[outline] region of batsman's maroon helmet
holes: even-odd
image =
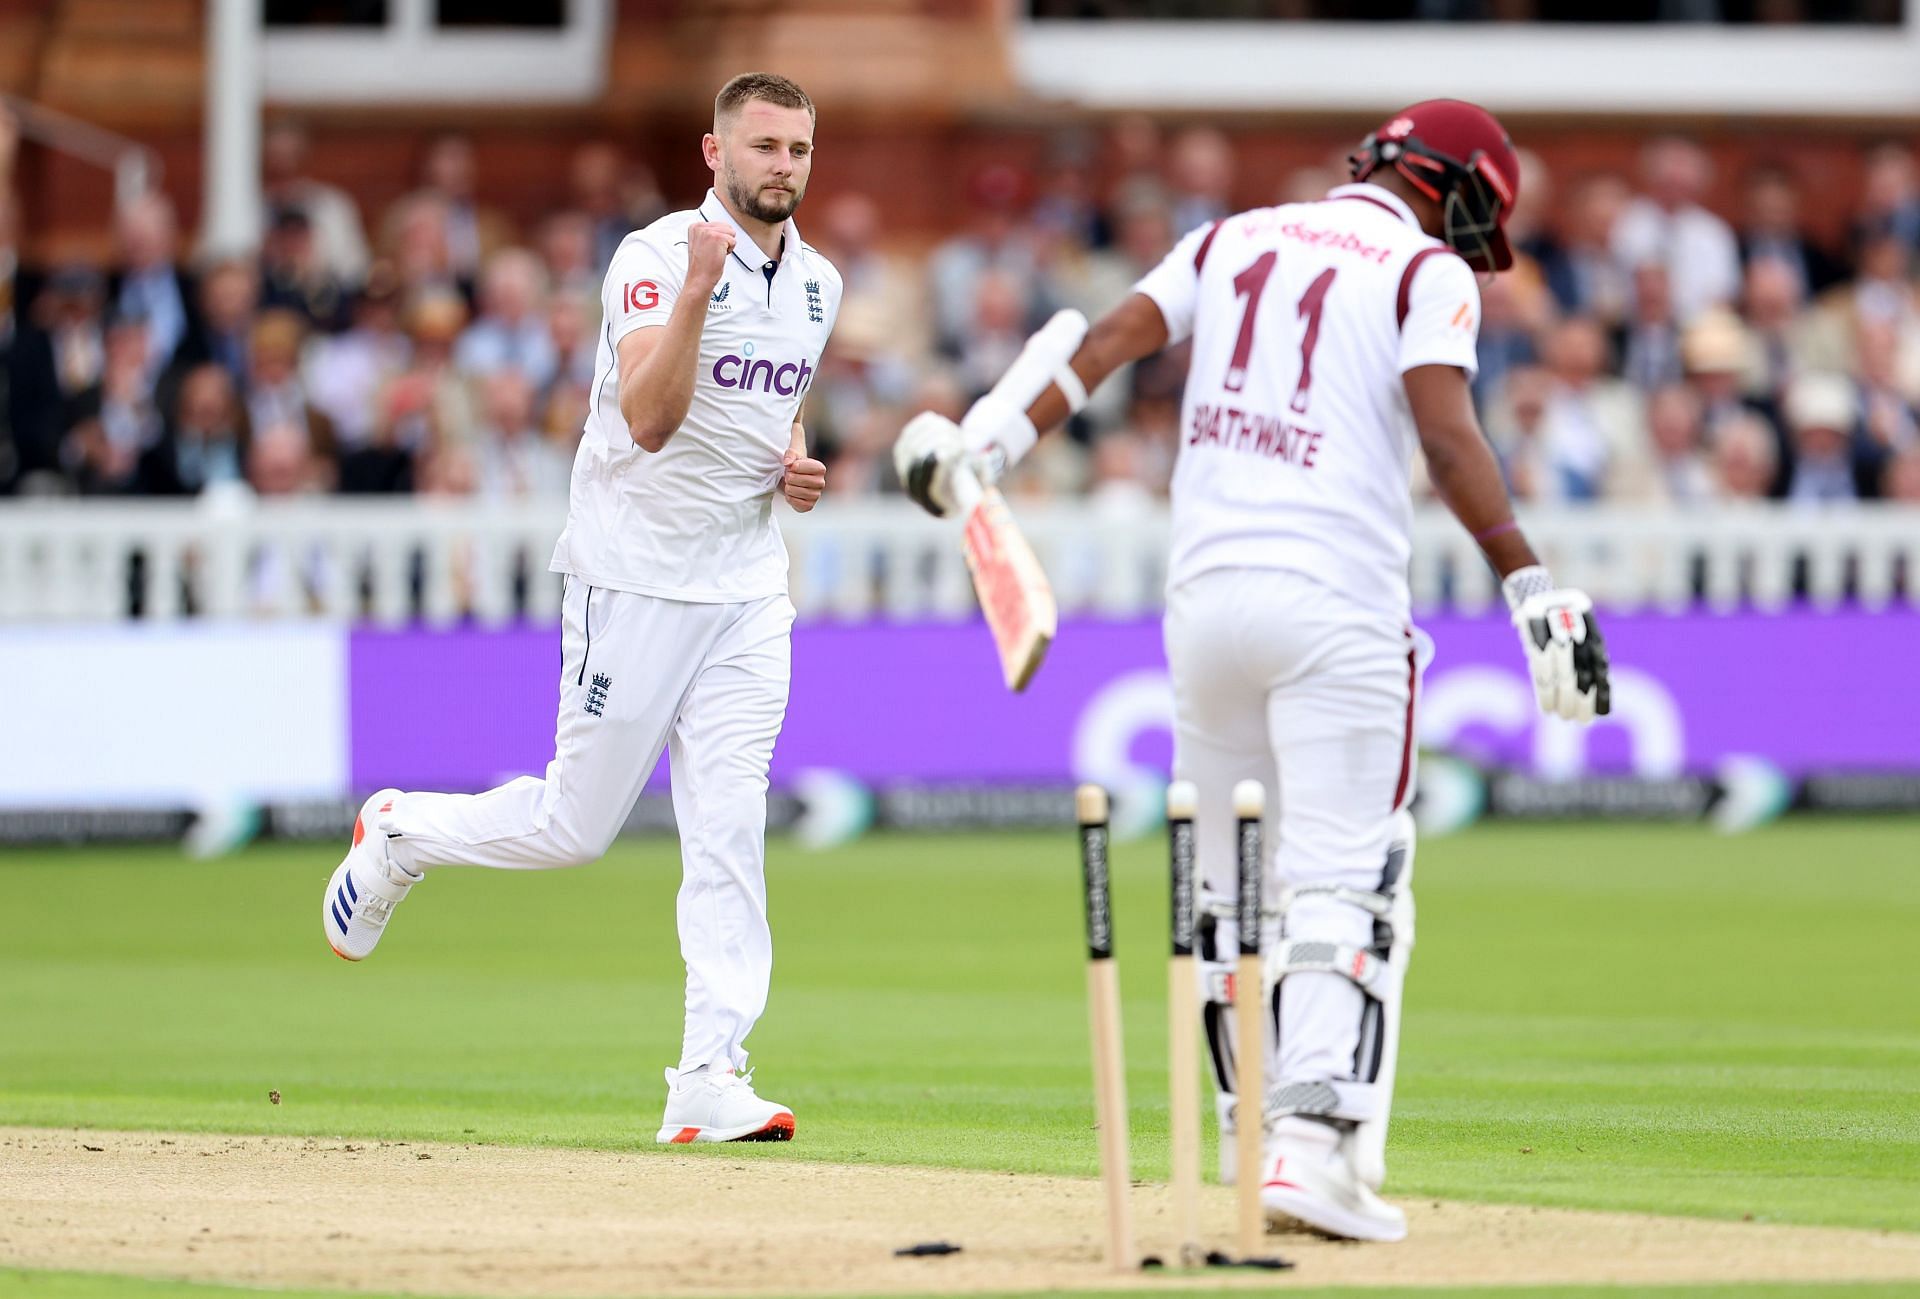
[[[1384,164],[1395,168],[1418,190],[1441,206],[1444,223],[1443,239],[1478,271],[1508,270],[1514,259],[1503,227],[1519,200],[1520,174],[1517,153],[1505,129],[1493,115],[1474,103],[1438,98],[1417,103],[1398,112],[1364,140],[1349,161],[1355,180],[1365,180]]]

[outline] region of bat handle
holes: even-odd
[[[971,463],[963,458],[951,468],[949,480],[949,494],[956,516],[964,520],[970,516],[983,497],[985,488]]]

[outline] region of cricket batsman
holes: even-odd
[[[607,850],[666,748],[684,865],[676,916],[686,970],[684,1039],[656,1139],[663,1143],[791,1139],[793,1112],[754,1093],[744,1044],[766,1005],[772,961],[763,863],[769,762],[789,698],[791,605],[775,500],[810,511],[825,491],[825,466],[807,454],[801,409],[841,302],[842,277],[800,234],[792,218],[805,194],[813,161],[814,104],[783,76],[747,73],[720,89],[702,151],[715,183],[697,208],[670,214],[623,240],[607,270],[595,385],[572,476],[568,517],[550,566],[564,576],[561,672],[554,755],[543,778],[522,777],[481,795],[378,791],[360,809],[350,850],[328,882],[320,918],[337,954],[357,962],[373,952],[398,904],[431,868],[459,865],[534,870],[593,862]]]
[[[1497,119],[1471,103],[1436,99],[1393,114],[1351,157],[1352,180],[1320,201],[1246,211],[1192,231],[1091,330],[1055,381],[1024,411],[989,395],[960,424],[919,419],[904,430],[895,458],[911,494],[935,514],[951,510],[953,468],[967,464],[991,482],[1120,366],[1192,339],[1172,497],[1172,537],[1164,637],[1175,697],[1174,775],[1199,787],[1198,866],[1204,892],[1201,995],[1217,1083],[1224,1176],[1257,1175],[1266,1214],[1342,1238],[1389,1241],[1405,1237],[1404,1213],[1380,1198],[1403,982],[1412,943],[1414,716],[1420,670],[1409,613],[1410,459],[1417,440],[1438,493],[1497,569],[1544,713],[1584,723],[1609,710],[1608,662],[1587,595],[1557,587],[1521,533],[1470,398],[1480,314],[1479,280],[1513,264],[1504,226],[1520,197],[1516,151]],[[1266,1005],[1268,1091],[1250,1120],[1235,1106],[1231,996],[1236,878],[1230,790],[1245,778],[1275,790],[1267,896],[1278,899],[1267,953]],[[1263,1166],[1235,1171],[1228,1160],[1236,1121],[1264,1121]]]

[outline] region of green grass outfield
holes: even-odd
[[[1392,1193],[1920,1231],[1920,981],[1911,956],[1920,926],[1920,821],[1802,818],[1737,839],[1686,826],[1494,826],[1422,845],[1418,865],[1420,923],[1389,1168]],[[161,847],[0,852],[0,1123],[511,1142],[648,1150],[679,1037],[680,969],[672,924],[678,857],[670,840],[624,841],[603,865],[553,874],[444,870],[415,892],[376,958],[356,967],[333,958],[318,931],[318,894],[338,854],[332,846],[267,846],[218,864],[194,864]],[[759,1156],[1094,1173],[1075,841],[1060,835],[880,836],[822,855],[776,841],[769,864],[777,963],[771,1009],[751,1042],[761,1090],[796,1107],[802,1137]],[[1164,849],[1149,840],[1114,853],[1137,1176],[1165,1176]],[[0,1292],[67,1294],[53,1282],[0,1272]]]

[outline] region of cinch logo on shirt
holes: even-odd
[[[717,359],[712,368],[712,378],[717,385],[724,388],[758,390],[789,396],[804,392],[810,384],[814,368],[806,362],[777,364],[768,358],[752,358],[730,353]]]

